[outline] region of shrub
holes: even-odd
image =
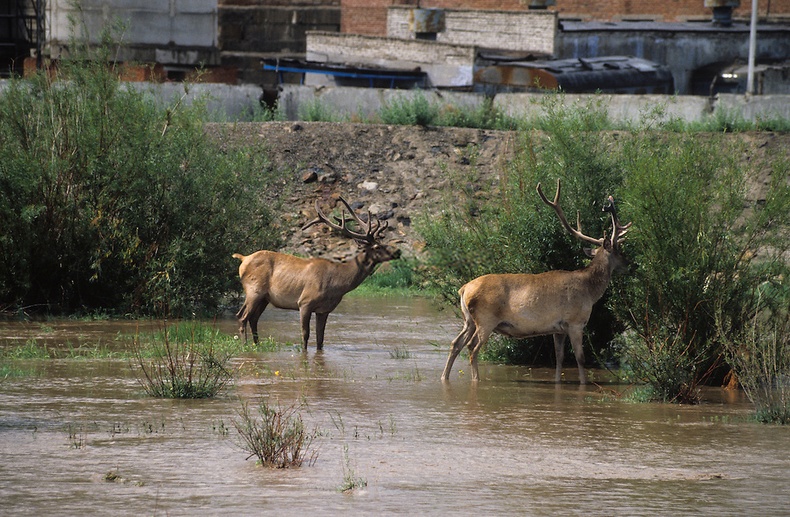
[[[516,130],[519,126],[519,120],[508,116],[499,109],[494,106],[492,98],[487,97],[475,108],[467,108],[452,106],[448,106],[441,110],[438,117],[437,126],[465,127],[483,129],[508,130]]]
[[[317,459],[317,451],[311,450],[317,431],[309,432],[306,428],[296,406],[292,405],[284,408],[278,404],[275,408],[262,399],[254,413],[250,408],[248,403],[244,402],[238,412],[239,418],[232,421],[241,439],[240,447],[256,457],[263,466],[275,468],[300,467],[306,461],[309,466]]]
[[[133,353],[140,373],[139,380],[142,387],[150,396],[168,398],[196,399],[214,397],[233,380],[234,374],[228,365],[231,355],[229,347],[222,344],[222,335],[216,331],[198,323],[190,323],[163,328],[160,334],[144,341],[137,336],[133,342]]]
[[[29,80],[13,79],[0,97],[0,263],[0,299],[21,306],[43,306],[53,311],[73,311],[77,309],[172,313],[212,310],[235,284],[232,254],[242,241],[249,248],[274,246],[277,241],[263,195],[273,175],[258,153],[218,148],[202,131],[203,102],[186,107],[178,99],[167,109],[158,109],[152,99],[121,84],[105,48],[98,54],[61,61],[56,79],[42,73]]]
[[[379,109],[378,115],[382,122],[387,124],[404,125],[415,125],[426,126],[435,124],[439,115],[439,107],[431,103],[420,91],[411,96],[401,96],[385,104]]]
[[[333,111],[331,107],[327,105],[319,99],[316,99],[300,105],[298,114],[300,120],[312,122],[338,122],[339,118]]]
[[[772,307],[768,304],[760,304],[752,315],[748,324],[735,329],[730,327],[730,318],[720,313],[717,321],[721,335],[725,338],[725,348],[727,357],[744,391],[755,407],[755,416],[760,422],[790,424],[790,311],[786,310],[790,302],[790,296],[784,292],[782,307]]]
[[[648,383],[659,400],[694,401],[695,386],[723,375],[721,337],[715,325],[716,310],[726,315],[733,329],[741,329],[745,322],[742,314],[755,304],[754,286],[771,277],[781,265],[781,250],[787,249],[787,242],[781,243],[782,228],[787,229],[790,206],[787,186],[777,174],[766,204],[745,211],[745,170],[731,158],[738,154],[738,149],[728,149],[718,134],[689,139],[686,134],[646,132],[633,134],[623,142],[623,157],[628,173],[622,194],[635,230],[630,234],[627,249],[637,266],[624,280],[617,307],[619,317],[635,330],[634,342],[618,349],[630,381]]]

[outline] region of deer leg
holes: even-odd
[[[247,322],[245,314],[247,305],[246,306],[246,299],[245,302],[237,313],[236,317],[240,324],[239,331],[239,336],[244,338],[245,345],[247,342],[247,334],[246,332]]]
[[[459,353],[469,341],[474,333],[475,327],[467,321],[465,321],[464,326],[462,330],[457,337],[453,340],[446,364],[443,372],[441,378],[442,381],[449,379],[453,363]]]
[[[252,334],[254,343],[258,344],[259,340],[258,335],[258,322],[260,317],[268,305],[268,301],[265,299],[255,304],[254,309],[250,312],[248,316],[248,320]]]
[[[572,330],[569,335],[579,371],[579,378],[580,384],[585,385],[587,382],[586,372],[584,367],[585,359],[583,349],[583,331],[579,329],[577,330]]]
[[[562,367],[564,359],[564,346],[565,342],[566,334],[553,334],[555,353],[556,364],[555,377],[555,383],[561,382],[562,371]]]
[[[478,354],[487,341],[492,331],[490,330],[482,330],[478,325],[477,329],[469,343],[470,353],[470,367],[473,381],[479,381],[479,375],[477,361]]]
[[[317,350],[321,350],[323,348],[324,334],[325,329],[329,313],[316,313],[316,332]]]
[[[303,347],[306,351],[308,344],[310,333],[310,320],[312,315],[312,311],[306,306],[302,306],[299,310],[300,314],[300,319],[302,330]]]
[[[258,344],[258,335],[257,324],[260,317],[268,305],[268,300],[264,298],[248,298],[237,315],[240,323],[240,333],[245,337],[245,343],[247,338],[246,331],[246,325],[249,324],[254,343]]]

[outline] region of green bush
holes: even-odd
[[[299,106],[299,119],[304,121],[315,122],[339,122],[340,118],[331,108],[319,99],[315,99],[315,100],[307,102]]]
[[[276,244],[270,212],[261,196],[273,175],[258,154],[220,149],[202,131],[203,103],[187,107],[177,101],[167,110],[157,108],[153,100],[121,84],[105,53],[84,60],[62,61],[54,81],[43,73],[29,80],[13,79],[0,97],[0,243],[0,300],[10,305],[45,308],[51,311],[93,310],[181,312],[212,309],[235,284],[231,254],[243,245],[247,250]]]
[[[790,424],[790,310],[790,290],[785,286],[762,284],[758,290],[759,302],[753,314],[748,315],[748,323],[732,328],[732,316],[718,312],[717,324],[725,345],[726,356],[734,371],[738,381],[755,407],[755,416],[760,422],[771,423]],[[781,305],[762,303],[764,297],[773,298],[772,290],[780,291]]]
[[[405,125],[415,125],[426,126],[435,124],[439,116],[439,108],[428,100],[421,92],[417,92],[414,96],[401,96],[387,103],[379,109],[378,115],[382,122],[386,124]]]
[[[777,173],[766,203],[746,210],[745,170],[733,158],[741,153],[738,148],[728,148],[718,134],[704,135],[691,139],[685,134],[658,132],[634,133],[623,141],[622,155],[627,173],[622,195],[635,230],[630,234],[627,249],[637,266],[618,293],[617,313],[635,331],[639,345],[619,349],[629,380],[648,382],[657,399],[694,401],[697,385],[721,377],[726,371],[722,363],[722,342],[716,326],[716,311],[726,314],[732,329],[740,329],[747,322],[742,315],[750,312],[755,302],[755,286],[777,274],[784,268],[780,253],[788,247],[781,237],[788,227],[789,196],[786,181]]]
[[[519,127],[520,121],[503,113],[502,111],[494,106],[492,98],[486,97],[484,101],[475,108],[466,108],[454,106],[447,106],[439,112],[438,119],[436,124],[440,126],[461,127],[465,127],[483,129],[506,130],[514,130]]]

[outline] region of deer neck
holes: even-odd
[[[583,269],[589,290],[596,300],[600,299],[606,290],[610,282],[614,267],[611,253],[601,248],[587,267]]]
[[[371,259],[365,251],[361,251],[355,256],[339,264],[339,268],[340,276],[343,284],[348,287],[348,291],[355,289],[372,273],[377,263]]]

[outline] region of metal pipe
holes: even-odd
[[[754,93],[754,72],[756,49],[756,32],[757,20],[758,0],[752,0],[749,46],[746,94],[750,95]]]

